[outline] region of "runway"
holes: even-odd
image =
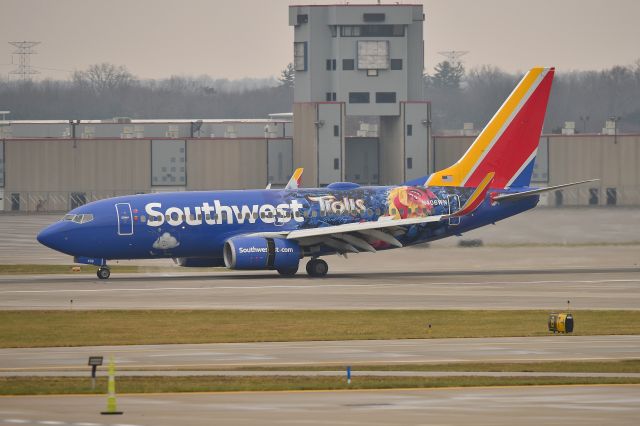
[[[358,391],[257,392],[185,394],[128,395],[118,397],[118,408],[125,413],[121,416],[99,416],[99,412],[105,409],[106,400],[105,396],[5,397],[0,399],[0,423],[7,425],[59,425],[90,426],[119,425],[140,426],[185,424],[192,426],[217,424],[244,425],[318,425],[322,424],[345,425],[405,425],[428,424],[523,425],[557,424],[570,425],[635,425],[640,417],[640,385],[599,386],[552,386],[400,390]]]
[[[572,309],[640,309],[640,267],[597,268],[571,267],[557,269],[465,270],[430,270],[426,264],[418,263],[401,271],[373,265],[358,272],[358,265],[346,266],[351,272],[336,272],[323,279],[310,279],[303,275],[290,279],[284,279],[271,272],[250,273],[234,272],[183,274],[113,274],[109,281],[100,281],[93,275],[0,276],[0,309],[120,309],[552,309],[565,309],[569,300]],[[408,262],[417,249],[403,259]],[[468,249],[473,254],[482,249]]]
[[[344,366],[370,363],[389,364],[467,362],[502,362],[558,360],[562,361],[621,359],[640,358],[640,335],[614,336],[573,336],[555,335],[546,337],[524,338],[473,338],[331,341],[199,344],[139,345],[125,346],[33,348],[0,349],[0,371],[5,372],[31,371],[36,372],[75,370],[87,371],[87,360],[89,356],[114,357],[119,369],[165,369],[224,368],[244,366],[306,365],[315,364]]]

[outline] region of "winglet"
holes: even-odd
[[[473,212],[481,205],[485,198],[490,185],[493,181],[495,176],[495,172],[489,172],[480,183],[461,209],[451,215],[452,216],[463,216]]]
[[[304,169],[302,168],[297,168],[294,172],[291,178],[287,184],[285,188],[285,189],[289,190],[294,189],[300,188],[299,187],[301,183],[301,177]]]

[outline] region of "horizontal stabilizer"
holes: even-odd
[[[566,187],[587,183],[592,182],[599,181],[599,179],[592,179],[588,180],[570,183],[549,187],[513,193],[502,194],[492,197],[492,201],[497,201],[516,200],[521,199],[532,196],[542,193],[555,190]]]

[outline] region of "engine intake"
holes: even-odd
[[[226,241],[224,245],[223,256],[226,267],[231,269],[244,270],[296,270],[302,255],[302,251],[297,242],[281,238],[247,237],[232,237]]]

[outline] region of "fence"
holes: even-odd
[[[131,195],[131,191],[123,191],[114,190],[110,191],[90,192],[75,191],[61,192],[24,192],[12,191],[5,194],[4,201],[4,205],[2,209],[4,212],[25,213],[65,212],[90,202],[118,196]],[[132,193],[144,193],[148,191],[136,191]]]
[[[21,192],[13,191],[5,193],[4,206],[0,205],[0,211],[18,213],[32,213],[65,212],[90,202],[113,197],[150,192],[143,190],[138,191],[110,190],[111,191],[87,192],[78,191],[58,192]],[[640,206],[640,188],[633,186],[611,187],[593,187],[586,184],[581,186],[567,188],[542,194],[539,205],[551,207],[588,206]]]

